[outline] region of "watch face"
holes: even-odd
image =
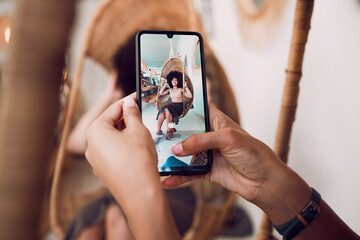
[[[304,218],[306,215],[306,220],[309,222],[314,218],[320,213],[320,208],[315,202],[311,201],[310,202],[306,208],[304,210],[304,216],[305,214]]]

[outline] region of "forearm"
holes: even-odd
[[[349,240],[356,239],[360,239],[360,237],[349,228],[337,215],[327,204],[324,200],[323,200],[320,206],[320,212],[318,216],[311,222],[309,226],[304,228],[294,239],[300,240],[305,239],[303,240],[310,239],[316,240],[329,239],[345,239]]]
[[[157,186],[148,186],[143,189],[137,189],[138,193],[131,195],[133,196],[122,201],[120,196],[117,198],[126,215],[130,227],[136,239],[155,239],[153,240],[162,239],[181,239],[175,224],[168,204],[164,192],[159,183]]]
[[[257,203],[257,204],[267,215],[274,225],[281,225],[287,222],[293,218],[305,208],[310,201],[311,197],[311,189],[302,178],[290,169],[283,166],[278,166],[286,168],[286,170],[280,171],[274,170],[274,172],[278,172],[278,176],[274,175],[269,178],[269,182],[272,182],[271,187],[267,187],[266,194],[263,200]],[[294,239],[359,239],[357,235],[338,217],[326,203],[325,201],[322,201],[320,205],[320,214],[306,227],[302,231],[298,233]]]
[[[311,197],[311,189],[304,180],[288,167],[282,164],[278,164],[271,170],[272,174],[268,178],[262,190],[260,197],[254,203],[260,207],[267,215],[274,225],[280,225],[288,221],[298,214],[309,202]]]
[[[192,98],[193,97],[191,92],[188,87],[185,87],[185,96],[189,98]]]
[[[162,95],[163,95],[166,87],[166,83],[160,90],[159,94]]]

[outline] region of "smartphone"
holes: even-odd
[[[178,157],[171,153],[171,146],[188,138],[190,135],[209,131],[209,119],[207,97],[202,35],[196,32],[174,31],[144,31],[138,32],[136,39],[136,57],[137,95],[138,103],[144,125],[149,129],[156,147],[158,158],[158,168],[160,175],[177,175],[204,174],[210,171],[212,163],[211,150],[185,157]]]

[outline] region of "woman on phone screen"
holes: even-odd
[[[170,94],[171,103],[161,108],[158,113],[156,118],[158,121],[157,126],[157,130],[156,135],[162,135],[161,126],[166,118],[167,124],[167,131],[166,138],[167,140],[171,139],[172,134],[177,130],[169,126],[170,123],[178,124],[179,118],[182,114],[184,109],[183,108],[183,95],[188,98],[192,98],[193,96],[187,85],[186,81],[183,89],[183,83],[182,81],[183,77],[181,72],[177,71],[171,71],[167,76],[167,81],[161,89],[159,93],[160,96]],[[169,89],[165,90],[168,85]]]

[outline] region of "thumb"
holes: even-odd
[[[171,150],[175,155],[180,156],[186,156],[191,155],[207,150],[217,148],[215,149],[220,149],[224,147],[225,142],[226,134],[222,133],[222,129],[215,132],[209,132],[191,135],[190,137],[183,141],[176,144],[171,147]]]
[[[142,126],[142,122],[141,115],[134,98],[136,96],[132,95],[130,95],[124,98],[123,113],[123,119],[126,127],[129,128],[135,128],[141,124]]]

